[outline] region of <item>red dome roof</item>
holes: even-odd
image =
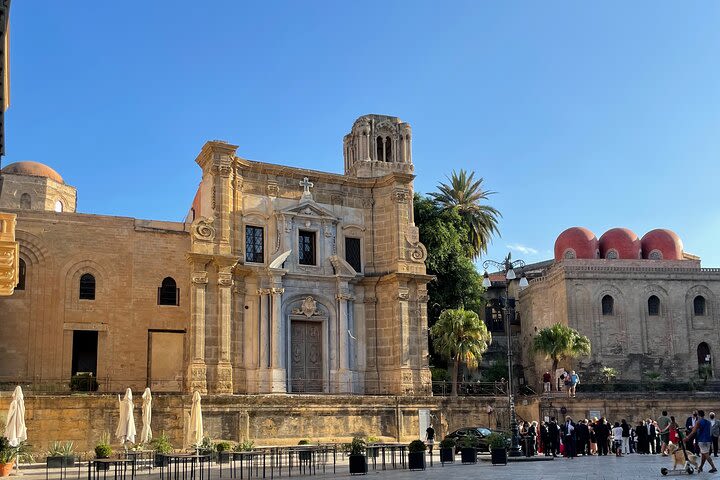
[[[613,228],[604,233],[599,240],[600,254],[601,258],[607,258],[610,253],[610,258],[621,259],[637,259],[641,258],[640,254],[641,250],[641,243],[639,237],[633,232],[626,228]]]
[[[64,183],[63,179],[55,170],[41,163],[32,161],[22,161],[9,164],[0,171],[2,173],[18,175],[25,175],[43,177],[49,178],[59,183]]]
[[[554,248],[555,261],[561,261],[567,258],[589,259],[593,259],[597,258],[598,241],[594,233],[583,227],[571,227],[564,231],[557,237]]]
[[[678,235],[671,231],[666,229],[656,229],[647,233],[643,236],[641,241],[642,249],[642,257],[646,259],[651,259],[658,260],[662,259],[667,260],[681,260],[683,257],[683,244]]]

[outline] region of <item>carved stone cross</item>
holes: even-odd
[[[303,196],[310,195],[310,188],[314,186],[314,183],[309,181],[308,177],[304,177],[303,181],[299,182],[300,187],[301,186],[305,188],[304,189]]]

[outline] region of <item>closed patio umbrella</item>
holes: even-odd
[[[189,421],[186,433],[186,442],[187,446],[196,446],[202,443],[203,437],[203,424],[201,406],[201,398],[199,392],[195,391],[193,395],[192,403]]]
[[[136,431],[134,419],[132,396],[132,391],[128,387],[122,400],[121,400],[119,394],[118,397],[120,414],[119,423],[115,435],[123,445],[128,441],[134,444],[136,435]]]
[[[140,443],[144,444],[148,443],[152,439],[151,420],[152,414],[151,410],[152,406],[152,397],[150,388],[146,388],[142,396],[142,420],[143,424],[140,437]]]
[[[25,415],[24,396],[20,386],[16,386],[12,398],[8,413],[6,427],[3,435],[8,439],[9,444],[13,447],[17,447],[22,442],[27,440],[27,431],[25,423]]]

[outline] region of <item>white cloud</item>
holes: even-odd
[[[517,243],[515,244],[509,244],[505,246],[511,250],[519,252],[525,255],[536,255],[539,253],[537,249]]]

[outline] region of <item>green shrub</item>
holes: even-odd
[[[298,445],[308,445],[310,443],[309,440],[305,439],[301,439],[298,443]]]
[[[490,448],[507,448],[507,437],[503,434],[495,432],[490,434],[487,438]]]
[[[413,440],[408,446],[408,451],[411,452],[421,452],[425,451],[427,447],[426,447],[425,443],[421,440]]]
[[[232,445],[228,442],[226,441],[222,441],[215,444],[215,448],[218,453],[223,453],[221,452],[229,451],[232,449]]]
[[[467,435],[463,437],[458,442],[461,448],[478,448],[478,443],[479,443],[475,436]]]
[[[361,455],[365,453],[366,443],[364,439],[359,437],[354,437],[350,443],[345,445],[348,452],[352,455]]]
[[[444,438],[440,443],[440,448],[454,448],[456,445],[456,440],[453,438]]]
[[[249,440],[244,440],[234,446],[234,451],[249,451],[253,450],[254,446],[254,442],[253,441],[248,439]]]
[[[170,443],[169,439],[164,432],[157,437],[153,438],[150,443],[151,448],[157,453],[165,454],[173,451],[173,447]]]

